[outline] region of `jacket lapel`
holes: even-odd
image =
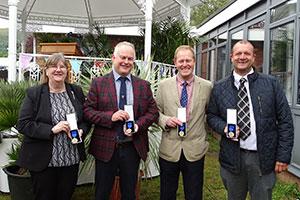
[[[42,112],[46,119],[49,119],[47,120],[52,121],[51,114],[51,110],[50,95],[49,88],[48,84],[44,84],[42,85],[40,100],[40,107],[41,109],[39,110],[43,110]]]
[[[115,82],[113,74],[113,72],[110,72],[107,77],[107,81],[106,81],[103,83],[108,85],[103,87],[109,87],[108,98],[109,96],[110,102],[111,102],[113,107],[117,109],[115,110],[118,110],[118,103],[116,89]]]
[[[197,105],[198,105],[202,102],[198,100],[200,99],[200,97],[201,85],[200,80],[195,76],[193,88],[192,99],[190,110],[190,117],[192,117],[193,110],[197,110]]]
[[[139,83],[136,77],[132,75],[131,76],[132,83],[133,97],[133,107],[135,118],[137,115],[138,108],[139,102],[139,92],[140,92],[138,88],[139,88]]]
[[[177,107],[179,108],[180,106],[181,108],[180,101],[179,93],[177,85],[176,76],[174,76],[171,80],[169,86],[167,87],[171,89],[168,91],[170,94],[170,95],[175,102]]]

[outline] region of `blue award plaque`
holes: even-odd
[[[181,126],[178,126],[178,136],[181,137],[185,137],[186,135],[186,124],[184,121],[184,124],[183,122]]]
[[[125,123],[125,127],[126,131],[129,131],[130,129],[130,133],[134,133],[135,132],[134,123],[135,125],[134,121],[126,121]]]
[[[83,142],[82,141],[82,140],[77,129],[75,130],[71,130],[70,132],[72,140],[71,138],[72,145],[73,144],[75,144]]]
[[[68,113],[70,114],[66,114],[66,117],[70,127],[71,143],[74,144],[81,143],[82,141],[82,140],[80,136],[77,124],[77,118],[75,113]]]

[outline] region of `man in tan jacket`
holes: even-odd
[[[159,153],[160,177],[160,200],[176,200],[176,193],[178,186],[178,180],[180,172],[182,173],[184,187],[185,199],[192,200],[197,200],[202,199],[203,177],[204,158],[208,148],[208,142],[206,141],[205,118],[205,110],[208,103],[212,85],[209,81],[203,79],[193,74],[195,63],[195,55],[194,51],[190,46],[182,45],[176,49],[174,57],[174,63],[178,71],[177,75],[162,81],[159,86],[156,100],[160,112],[159,123],[163,130]]]

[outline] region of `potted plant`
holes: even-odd
[[[15,126],[17,122],[19,110],[22,102],[25,96],[25,90],[32,84],[28,82],[18,82],[8,83],[0,80],[0,131],[9,130],[16,131]],[[21,138],[11,145],[11,149],[7,153],[9,160],[9,164],[4,167],[3,170],[8,176],[8,183],[11,196],[11,200],[29,200],[33,198],[33,196],[30,177],[26,169],[23,169],[15,165],[15,162],[18,156],[20,145]],[[20,136],[19,134],[16,135]]]
[[[61,52],[65,55],[72,56],[70,55],[77,56],[81,56],[83,55],[80,49],[79,48],[76,38],[66,36],[66,35],[50,33],[41,33],[37,35],[40,49],[40,53],[45,54],[51,54],[59,52]]]
[[[12,144],[11,151],[7,153],[9,160],[10,161],[8,165],[3,168],[4,172],[7,174],[10,193],[11,199],[14,200],[30,200],[34,199],[33,193],[33,189],[30,175],[27,169],[19,167],[15,163],[19,153],[21,142],[21,135],[18,135],[20,139],[19,138],[18,142]]]

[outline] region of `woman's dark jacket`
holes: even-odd
[[[25,98],[21,108],[17,125],[17,130],[24,135],[24,137],[17,162],[17,165],[28,169],[32,171],[40,171],[48,167],[48,165],[52,156],[53,142],[53,134],[51,130],[53,127],[52,121],[49,88],[48,84],[44,84],[36,86],[27,89]],[[81,88],[75,85],[65,83],[67,93],[75,109],[78,120],[78,128],[83,130],[83,134],[87,134],[89,130],[89,125],[83,119],[83,112],[82,108],[85,98]],[[86,156],[84,146],[84,142],[78,144],[78,150],[81,161],[85,160]]]
[[[275,77],[268,75],[255,72],[252,74],[248,75],[250,93],[253,109],[256,126],[257,146],[258,156],[259,154],[260,167],[262,174],[267,174],[274,170],[276,161],[286,163],[290,163],[294,136],[293,121],[290,108],[287,101],[285,94],[282,89],[280,84]],[[240,171],[240,144],[225,137],[224,130],[226,123],[226,109],[231,108],[237,108],[238,94],[237,96],[238,91],[234,84],[234,78],[232,74],[231,75],[216,83],[212,91],[209,105],[207,111],[207,120],[210,127],[222,136],[220,143],[220,151],[219,158],[221,166],[234,173],[238,174]]]

